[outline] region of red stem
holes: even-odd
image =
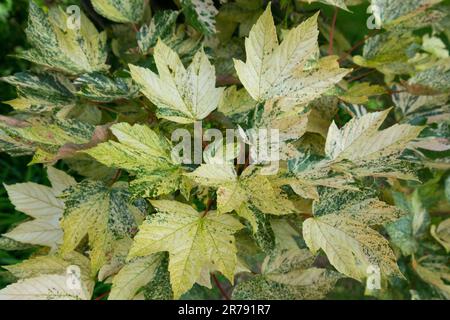
[[[216,276],[214,275],[216,274],[211,273],[212,278],[215,284],[218,288],[221,294],[225,300],[230,300],[230,298],[224,289],[221,285]]]
[[[330,32],[329,48],[328,53],[329,55],[333,55],[334,53],[334,35],[335,31],[336,23],[338,13],[338,9],[339,8],[335,7],[334,15],[333,17],[332,24]]]

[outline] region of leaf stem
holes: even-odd
[[[329,48],[328,53],[329,55],[333,55],[334,53],[334,36],[336,24],[338,12],[338,7],[335,7],[335,9],[332,22],[330,33]]]
[[[211,273],[212,278],[215,284],[219,290],[222,296],[225,300],[230,300],[230,298],[229,296],[222,286],[214,273]]]

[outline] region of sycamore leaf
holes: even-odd
[[[185,175],[191,178],[197,183],[201,185],[217,188],[217,209],[219,213],[223,213],[235,211],[250,222],[254,231],[258,231],[258,213],[277,215],[285,215],[297,212],[294,206],[282,193],[280,189],[272,185],[268,177],[260,174],[258,168],[254,167],[247,167],[239,177],[232,164],[203,164],[193,172]]]
[[[335,163],[345,160],[350,160],[353,166],[351,172],[356,175],[363,176],[382,176],[395,177],[405,179],[414,179],[414,174],[409,170],[399,163],[398,157],[404,150],[409,142],[417,137],[423,129],[423,127],[397,124],[382,131],[378,130],[390,111],[390,109],[385,111],[367,114],[359,118],[355,118],[346,124],[343,128],[339,129],[333,121],[328,133],[325,149],[326,155]]]
[[[156,208],[157,212],[141,225],[133,246],[130,251],[129,258],[144,257],[156,252],[169,251],[169,268],[171,283],[175,298],[179,298],[184,293],[189,290],[199,277],[204,266],[222,272],[232,283],[237,262],[235,240],[233,234],[243,227],[237,220],[229,215],[219,214],[215,212],[209,212],[205,215],[198,212],[188,205],[173,201],[160,200],[152,201],[152,205]]]
[[[172,161],[170,144],[165,138],[159,135],[146,126],[137,124],[132,126],[126,123],[112,125],[111,130],[120,142],[110,141],[106,142],[84,152],[88,154],[100,162],[108,166],[124,169],[136,175],[136,179],[130,183],[130,189],[132,194],[136,196],[147,197],[156,197],[160,195],[168,194],[179,189],[182,182],[182,172],[180,166]]]
[[[181,5],[185,16],[188,23],[192,25],[195,29],[207,35],[213,34],[216,32],[215,25],[215,17],[219,11],[215,8],[213,0],[181,0]]]
[[[409,27],[418,28],[423,27],[423,23],[419,23],[421,15],[424,15],[424,11],[435,4],[442,2],[442,0],[425,0],[401,1],[379,0],[371,0],[372,5],[378,9],[372,11],[377,22],[378,20],[382,26],[389,29],[392,28],[397,27],[402,24]],[[430,15],[424,19],[428,24],[433,15]]]
[[[98,72],[87,74],[85,74],[75,80],[74,84],[79,86],[79,90],[77,91],[77,95],[84,97],[93,101],[102,102],[111,102],[115,100],[126,99],[131,99],[137,96],[138,88],[132,84],[131,79],[119,78],[112,79]]]
[[[89,299],[92,295],[94,287],[94,283],[89,264],[89,259],[77,252],[71,252],[62,256],[53,255],[43,256],[37,256],[24,261],[18,264],[7,266],[4,267],[15,276],[20,279],[28,279],[40,276],[41,275],[60,275],[66,277],[66,282],[68,282],[69,276],[75,276],[79,282],[76,295],[86,297],[83,299]],[[78,272],[79,269],[79,273],[71,274],[69,273],[73,271]]]
[[[145,0],[92,0],[92,6],[96,12],[112,21],[122,23],[134,23],[139,22],[142,18],[144,14],[145,6]]]
[[[154,254],[144,257],[140,257],[132,260],[128,263],[114,276],[112,288],[108,298],[108,300],[130,300],[137,294],[138,290],[149,283],[156,275],[159,266],[164,258],[164,254],[158,253],[159,254]]]
[[[235,67],[240,80],[253,99],[259,102],[270,100],[283,100],[284,104],[291,105],[303,104],[311,101],[318,97],[338,82],[347,74],[348,70],[340,69],[335,57],[328,57],[313,63],[318,54],[318,46],[317,39],[319,32],[317,26],[317,14],[289,32],[279,46],[276,30],[269,5],[264,13],[253,27],[245,43],[247,58],[247,63],[235,59]]]
[[[254,277],[237,285],[233,292],[233,299],[258,300],[277,300],[281,299],[288,300],[300,299],[302,300],[311,299],[315,300],[324,298],[327,293],[333,289],[337,281],[343,277],[336,272],[329,270],[311,267],[315,257],[306,250],[293,249],[279,252],[268,257],[264,260],[262,268],[262,274]]]
[[[28,110],[32,112],[39,112],[48,111],[70,105],[75,104],[74,88],[68,79],[61,75],[49,73],[50,74],[33,74],[29,72],[21,72],[11,76],[0,78],[4,81],[15,86],[18,94],[18,98],[5,102],[17,110]]]
[[[29,1],[29,22],[26,30],[28,41],[33,45],[32,49],[23,52],[18,55],[19,57],[47,67],[57,69],[72,75],[96,71],[103,71],[109,68],[105,63],[107,58],[106,45],[106,32],[98,33],[95,27],[82,12],[80,18],[80,28],[69,28],[67,22],[68,18],[67,14],[60,8],[51,8],[48,16],[33,0]]]
[[[392,276],[403,277],[397,265],[395,256],[386,239],[371,227],[395,220],[402,214],[399,210],[367,195],[360,195],[356,192],[334,192],[330,194],[323,194],[324,203],[318,202],[314,211],[315,217],[307,219],[303,224],[303,237],[310,250],[315,253],[321,249],[325,252],[331,264],[340,272],[359,281],[364,281],[368,276],[367,271],[369,267],[374,266],[380,269],[384,281]]]
[[[91,266],[93,271],[97,271],[108,261],[117,240],[130,237],[137,227],[137,219],[141,214],[138,208],[130,204],[130,196],[126,188],[122,183],[117,183],[115,186],[109,187],[102,182],[96,181],[85,180],[80,183],[66,190],[63,195],[65,206],[64,214],[61,225],[64,232],[63,243],[61,246],[61,252],[66,253],[76,249],[85,236],[89,236]]]
[[[73,156],[75,150],[80,150],[94,146],[101,141],[107,138],[106,134],[108,125],[100,126],[95,126],[88,123],[76,120],[64,120],[57,117],[47,118],[43,116],[37,116],[28,118],[24,121],[13,118],[0,116],[0,139],[6,141],[5,150],[13,154],[27,153],[35,153],[31,163],[51,163],[63,158]]]
[[[52,188],[31,182],[12,185],[5,185],[10,200],[15,206],[16,210],[23,212],[35,219],[22,223],[15,228],[4,235],[4,236],[20,242],[51,247],[53,250],[61,244],[63,235],[59,222],[64,209],[64,202],[57,197],[65,190],[77,182],[65,173],[52,167],[48,167],[47,171],[49,179],[53,186]]]
[[[164,11],[157,11],[153,17],[149,25],[145,24],[143,25],[137,34],[137,39],[139,48],[142,53],[146,53],[157,44],[158,39],[162,39],[165,41],[172,33],[175,27],[176,21],[178,17],[179,12],[166,10]]]
[[[191,123],[203,119],[216,109],[220,101],[223,91],[221,88],[215,88],[215,83],[216,79],[214,66],[212,66],[203,50],[196,53],[190,66],[186,69],[183,65],[178,55],[169,47],[160,40],[154,49],[155,62],[158,69],[159,75],[157,75],[150,70],[138,66],[130,65],[130,69],[133,79],[141,88],[141,92],[153,102],[158,108],[158,117],[181,123]]]
[[[69,288],[66,275],[41,275],[36,277],[26,279],[10,285],[0,291],[0,300],[87,300],[91,298],[87,296],[82,292],[77,291],[79,290]]]

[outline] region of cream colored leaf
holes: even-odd
[[[211,112],[217,108],[223,93],[223,88],[215,88],[215,83],[216,79],[214,66],[212,66],[203,50],[196,53],[190,66],[186,70],[177,54],[169,47],[160,40],[159,40],[154,50],[155,61],[159,75],[157,75],[150,70],[138,66],[130,65],[130,69],[133,79],[141,88],[141,92],[155,104],[158,108],[158,117],[181,123],[192,123],[203,119],[208,116]]]
[[[112,126],[111,130],[120,142],[110,140],[84,152],[88,154],[100,162],[110,167],[114,167],[124,169],[136,175],[136,179],[130,182],[130,190],[134,196],[145,197],[154,197],[170,193],[178,189],[182,183],[180,166],[172,161],[171,154],[171,146],[167,140],[146,126],[137,124],[132,126],[127,123],[120,123]]]
[[[110,20],[121,23],[134,23],[139,22],[142,18],[144,14],[145,4],[145,0],[93,0],[92,5],[96,12]]]
[[[321,249],[325,252],[332,265],[340,272],[359,281],[364,281],[368,276],[367,271],[369,267],[374,266],[379,268],[384,279],[390,276],[402,276],[396,262],[396,257],[390,248],[387,240],[374,230],[357,220],[346,215],[330,214],[320,217],[307,219],[303,224],[303,236],[307,245],[313,253]]]
[[[132,300],[140,288],[144,286],[154,277],[158,267],[163,257],[163,254],[152,254],[152,255],[140,258],[137,258],[131,261],[124,266],[113,279],[111,292],[109,295],[108,300]]]
[[[235,59],[235,67],[240,80],[249,93],[256,101],[277,100],[282,99],[289,105],[296,105],[309,102],[323,93],[344,77],[348,71],[340,68],[335,58],[330,57],[311,64],[318,56],[318,44],[317,39],[319,32],[317,26],[317,14],[297,27],[289,31],[285,37],[283,42],[279,45],[270,5],[252,28],[249,36],[245,41],[247,63]]]
[[[169,269],[171,282],[175,298],[179,298],[184,293],[199,279],[203,267],[213,265],[215,270],[222,272],[233,283],[237,260],[233,234],[243,227],[238,221],[229,215],[220,215],[214,212],[209,212],[204,216],[188,205],[175,201],[160,200],[152,201],[152,205],[157,209],[157,213],[151,217],[141,225],[140,230],[136,236],[134,244],[130,251],[129,258],[144,257],[156,252],[169,251]]]
[[[34,220],[22,223],[15,228],[3,235],[7,237],[20,242],[38,245],[48,246],[54,249],[61,244],[62,238],[62,231],[59,224],[64,208],[64,202],[58,198],[62,190],[75,183],[74,179],[63,172],[52,167],[48,167],[47,172],[53,187],[49,187],[32,183],[24,183],[7,186],[5,185],[10,200],[15,206],[18,211],[21,211],[34,218]]]
[[[86,296],[81,291],[81,293],[75,289],[70,289],[67,284],[67,276],[63,275],[42,275],[40,276],[26,279],[10,285],[0,291],[0,300],[87,300],[91,298]]]
[[[430,232],[433,237],[444,247],[447,253],[450,252],[450,219],[447,219],[443,221],[437,226],[436,225],[432,225]]]

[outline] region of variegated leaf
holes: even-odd
[[[114,186],[110,187],[101,182],[95,181],[85,180],[80,183],[66,190],[63,195],[65,206],[64,214],[61,223],[62,228],[64,232],[63,242],[61,246],[61,252],[67,253],[75,249],[87,235],[89,239],[91,265],[93,272],[98,271],[103,265],[109,261],[116,241],[122,239],[130,237],[137,228],[137,219],[141,214],[138,208],[134,206],[130,203],[130,196],[126,188],[122,183],[118,183]]]
[[[246,42],[247,63],[235,59],[235,67],[239,78],[250,95],[257,101],[262,102],[268,100],[281,100],[284,105],[292,106],[307,103],[318,97],[338,82],[347,74],[348,70],[340,69],[335,57],[328,57],[314,62],[318,55],[318,46],[317,39],[319,32],[317,26],[317,14],[290,31],[285,37],[283,42],[279,45],[274,23],[269,5],[266,10],[253,27]]]
[[[169,268],[171,283],[175,298],[179,298],[184,293],[198,280],[203,266],[222,272],[232,283],[237,261],[234,234],[243,227],[237,220],[229,215],[208,212],[206,215],[198,212],[188,205],[173,201],[159,200],[151,202],[158,212],[152,216],[140,226],[140,230],[136,236],[134,244],[130,251],[129,258],[144,257],[156,252],[169,251]]]
[[[146,126],[137,124],[132,126],[126,123],[122,123],[111,126],[111,130],[120,142],[110,141],[106,142],[84,152],[88,154],[100,162],[108,166],[124,169],[136,175],[136,178],[130,184],[130,189],[133,195],[143,197],[156,197],[160,195],[168,194],[179,189],[182,182],[181,172],[181,167],[172,161],[170,144],[165,138],[159,135]]]
[[[92,5],[96,12],[112,21],[122,23],[134,23],[138,22],[143,18],[145,7],[145,0],[92,0]]]
[[[51,68],[60,70],[66,73],[74,75],[96,71],[103,71],[109,68],[106,64],[107,53],[106,50],[106,32],[99,33],[94,26],[82,12],[80,15],[80,28],[69,28],[68,23],[68,15],[60,8],[51,8],[49,14],[44,13],[33,0],[30,0],[29,11],[29,22],[26,30],[28,41],[32,44],[33,48],[23,52],[17,56],[30,61]]]

